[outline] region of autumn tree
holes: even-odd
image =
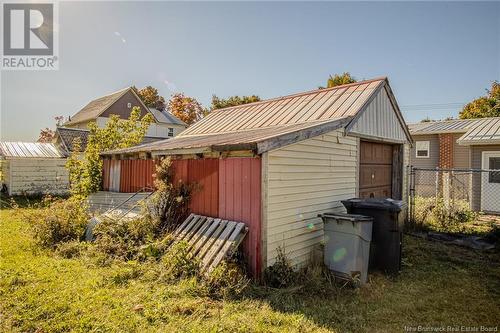
[[[248,96],[232,96],[226,99],[220,98],[215,95],[213,95],[210,109],[213,110],[236,106],[250,103],[257,102],[261,100],[259,96],[254,95]]]
[[[40,132],[37,142],[44,143],[51,143],[53,140],[55,136],[55,131],[54,131],[47,127],[48,128],[42,129],[41,128]]]
[[[469,119],[491,117],[500,117],[500,83],[497,81],[493,81],[490,90],[487,90],[487,94],[474,100],[467,104],[459,114],[460,119]]]
[[[99,128],[96,122],[92,122],[88,124],[89,132],[88,140],[85,150],[81,151],[81,142],[78,137],[73,143],[74,149],[66,164],[66,168],[69,170],[70,182],[70,188],[72,195],[79,197],[85,197],[94,192],[98,191],[100,187],[102,175],[102,161],[100,154],[104,152],[116,149],[130,147],[141,143],[153,119],[150,113],[146,114],[141,120],[140,116],[141,112],[139,107],[133,107],[129,119],[122,121],[118,115],[112,115],[104,128]]]
[[[44,143],[51,143],[55,137],[55,131],[51,130],[51,129],[47,127],[45,128],[40,130],[40,133],[37,142]],[[56,127],[60,126],[62,125],[64,121],[64,117],[62,116],[58,116],[54,117],[54,118],[56,122]]]
[[[357,82],[357,81],[354,77],[353,78],[349,72],[345,72],[341,74],[338,74],[330,75],[327,81],[327,86],[326,88],[330,88],[341,85]],[[320,87],[320,89],[324,89],[325,87]]]
[[[159,95],[158,90],[152,86],[148,86],[142,89],[138,89],[134,86],[133,88],[142,101],[147,107],[154,108],[161,111],[165,110],[166,106],[165,100],[163,96]]]
[[[169,112],[187,124],[190,125],[204,117],[209,111],[205,108],[194,98],[186,96],[182,93],[177,93],[172,95],[172,96],[168,103],[168,108]]]

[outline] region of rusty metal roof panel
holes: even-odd
[[[0,142],[0,155],[6,158],[62,158],[66,157],[65,153],[59,149],[56,145],[52,143],[48,143],[16,142]]]
[[[238,106],[215,110],[201,121],[188,128],[179,135],[181,137],[194,135],[220,133],[229,133],[237,131],[298,124],[352,116],[359,112],[370,98],[385,81],[385,77],[326,89],[316,90]]]
[[[155,153],[172,151],[181,149],[212,148],[215,146],[230,146],[237,150],[245,150],[250,149],[249,145],[255,144],[284,135],[297,132],[304,130],[317,128],[323,125],[331,125],[336,128],[341,125],[345,125],[351,118],[340,118],[338,119],[331,119],[299,124],[283,125],[265,128],[260,128],[241,131],[228,133],[208,134],[185,136],[178,136],[172,139],[155,142],[122,149],[115,150],[103,153],[102,155],[127,154],[129,153],[148,152]],[[236,149],[239,145],[242,149]]]

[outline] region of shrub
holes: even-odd
[[[470,209],[468,201],[462,200],[450,200],[447,202],[442,198],[438,198],[432,197],[428,198],[420,197],[415,197],[415,222],[418,228],[429,229],[441,232],[464,232],[466,228],[466,225],[472,222],[477,218],[478,214]]]
[[[172,162],[170,158],[164,158],[156,168],[154,184],[156,189],[148,201],[145,208],[147,212],[158,225],[157,234],[161,234],[172,231],[188,216],[188,208],[192,193],[196,186],[193,184],[186,184],[183,182],[174,183],[174,171],[172,166]]]
[[[298,274],[294,270],[290,262],[286,256],[282,248],[280,246],[277,250],[277,257],[275,263],[271,266],[266,268],[264,272],[264,279],[266,284],[272,287],[279,288],[283,288],[288,287],[292,285],[296,282]]]
[[[81,242],[77,240],[67,242],[58,244],[55,249],[55,253],[61,257],[69,259],[79,257],[86,253],[90,246],[90,244],[86,242]]]
[[[146,244],[140,247],[139,252],[139,259],[155,258],[159,258],[164,255],[173,241],[173,237],[169,234],[168,234],[162,238]]]
[[[181,242],[174,243],[168,250],[161,260],[162,265],[160,275],[160,280],[171,281],[176,279],[197,276],[199,272],[199,262],[195,258],[191,258],[189,251],[189,244],[185,241],[179,241]]]
[[[66,200],[46,198],[38,205],[38,209],[31,209],[26,211],[24,217],[29,223],[35,242],[42,247],[53,248],[59,243],[79,240],[83,235],[89,216],[87,212],[87,205],[82,200],[70,199]]]
[[[206,278],[204,283],[210,295],[217,297],[228,298],[241,295],[249,285],[250,281],[246,276],[239,265],[237,263],[222,261]]]
[[[133,219],[125,218],[121,219],[107,218],[103,218],[101,223],[97,224],[93,231],[95,238],[95,249],[100,252],[113,259],[130,260],[140,258],[141,250],[142,246],[153,241],[155,229],[155,223],[146,217],[139,217]]]

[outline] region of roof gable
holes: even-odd
[[[367,101],[366,106],[361,109],[347,127],[346,132],[350,134],[375,139],[404,143],[412,141],[410,133],[394,98],[387,83],[379,88],[377,92],[372,95],[371,99]]]
[[[68,122],[63,125],[69,126],[83,122],[93,121],[102,115],[124,96],[130,94],[128,97],[132,102],[135,98],[137,104],[139,104],[144,113],[148,112],[152,114],[153,118],[156,122],[162,122],[156,116],[143,102],[131,86],[108,95],[103,96],[93,100],[90,102],[74,115],[71,118]],[[136,103],[132,103],[133,105]]]

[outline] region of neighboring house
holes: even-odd
[[[80,151],[84,151],[86,147],[88,141],[88,137],[90,132],[89,130],[74,128],[64,127],[57,127],[55,133],[53,142],[61,149],[65,151],[68,155],[75,150],[73,145],[74,141],[78,136],[81,142]],[[141,144],[149,143],[165,139],[163,138],[145,136],[142,141]]]
[[[87,129],[89,122],[96,122],[99,127],[104,127],[106,123],[111,115],[117,115],[122,119],[128,119],[133,107],[139,107],[141,110],[141,118],[148,113],[152,114],[154,120],[147,132],[145,136],[164,139],[174,137],[184,130],[187,126],[186,124],[168,112],[146,107],[132,87],[129,87],[108,95],[93,100],[85,106],[65,123],[64,127],[83,129]]]
[[[410,132],[415,143],[411,151],[411,165],[417,168],[438,168],[447,170],[472,169],[500,169],[500,117],[491,118],[456,120],[428,122],[413,124],[409,124]],[[475,210],[481,210],[495,212],[500,211],[500,178],[497,173],[477,172],[471,173],[471,207]]]
[[[217,110],[187,129],[176,138],[104,153],[103,185],[105,189],[125,192],[151,184],[151,169],[156,159],[166,156],[172,156],[176,181],[182,180],[201,184],[200,190],[194,193],[190,205],[191,212],[225,219],[245,222],[249,229],[243,248],[251,272],[258,277],[264,268],[274,263],[280,247],[295,265],[302,266],[307,263],[315,248],[323,241],[323,223],[319,213],[345,211],[340,200],[356,197],[388,197],[406,200],[405,175],[411,138],[387,79],[380,78]],[[130,172],[133,168],[144,170],[141,178]]]
[[[2,189],[10,195],[33,194],[41,194],[45,193],[58,194],[64,194],[68,192],[69,184],[69,177],[67,169],[65,168],[66,156],[64,152],[55,145],[51,143],[4,142],[0,142],[0,157]]]

